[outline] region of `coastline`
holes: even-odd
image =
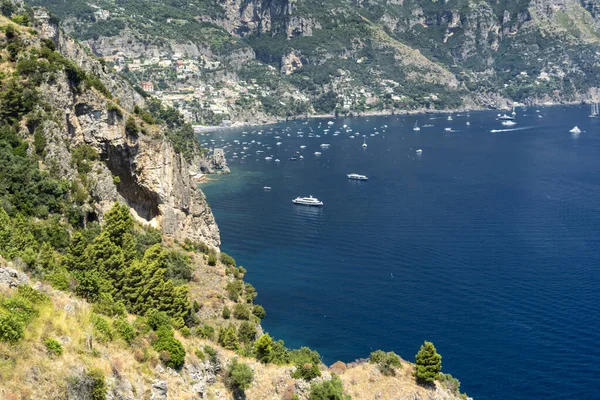
[[[453,109],[430,109],[400,110],[386,110],[368,111],[354,114],[342,115],[333,113],[319,114],[303,115],[287,118],[268,117],[255,121],[237,121],[228,126],[211,126],[193,125],[196,134],[207,133],[222,130],[241,128],[246,127],[248,128],[261,127],[284,122],[288,122],[300,120],[319,119],[327,119],[350,118],[377,116],[412,115],[422,114],[426,115],[460,113],[476,111],[507,111],[512,109],[508,107],[492,108],[488,107],[464,107]],[[578,101],[568,101],[555,103],[547,102],[537,102],[529,104],[520,104],[520,107],[545,107],[570,106],[586,104],[582,99]]]

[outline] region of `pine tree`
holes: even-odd
[[[115,244],[122,245],[123,238],[126,233],[131,233],[134,225],[134,222],[127,205],[116,203],[105,215],[105,224],[103,230]]]
[[[418,383],[425,384],[429,384],[438,378],[439,374],[441,371],[441,366],[442,356],[437,353],[435,346],[431,342],[425,341],[416,356],[416,366],[415,375]]]
[[[88,265],[86,251],[88,244],[83,235],[79,232],[75,232],[72,237],[71,242],[68,247],[64,259],[64,264],[68,270],[73,271],[78,270],[80,271],[88,269]]]

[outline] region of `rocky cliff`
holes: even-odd
[[[49,144],[45,163],[58,165],[63,175],[73,177],[76,173],[72,165],[70,148],[83,144],[91,146],[100,154],[101,161],[96,164],[90,174],[94,213],[101,219],[105,211],[116,201],[126,202],[138,220],[158,228],[164,233],[180,240],[188,239],[203,242],[217,248],[220,244],[219,231],[204,195],[194,182],[188,163],[181,154],[177,154],[160,127],[151,125],[147,130],[132,134],[126,131],[126,120],[131,117],[135,106],[144,107],[144,99],[128,84],[91,56],[79,45],[56,26],[44,10],[36,9],[34,27],[38,30],[40,39],[50,39],[55,43],[58,51],[88,73],[99,78],[114,97],[111,101],[96,90],[90,90],[80,93],[76,91],[66,74],[57,74],[56,78],[44,84],[41,93],[55,111],[57,119],[44,125],[44,132]],[[118,102],[119,106],[109,110],[108,103]]]

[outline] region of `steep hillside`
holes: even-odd
[[[598,101],[600,4],[599,0],[520,0],[516,1],[454,0],[445,1],[339,0],[328,1],[306,0],[255,0],[127,1],[99,0],[93,4],[79,0],[66,3],[61,0],[33,0],[32,4],[47,6],[63,20],[62,26],[141,86],[143,82],[153,82],[145,88],[181,109],[189,120],[206,124],[217,123],[224,119],[253,122],[268,120],[270,116],[282,117],[314,113],[355,113],[379,111],[489,107],[506,107],[513,101],[528,103]]]
[[[318,353],[307,348],[290,349],[264,332],[260,324],[267,312],[255,302],[257,294],[253,286],[243,280],[247,271],[226,254],[218,252],[219,233],[207,202],[190,178],[190,168],[209,168],[211,161],[195,141],[193,131],[175,110],[144,98],[60,30],[44,10],[31,11],[4,1],[0,6],[12,18],[0,17],[0,236],[0,399],[227,399],[231,398],[336,399],[376,397],[380,398],[461,399],[458,380],[441,372],[441,358],[431,343],[425,342],[412,365],[393,353],[373,352],[369,359],[347,365],[340,362],[327,369]]]

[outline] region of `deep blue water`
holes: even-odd
[[[447,122],[445,116],[401,116],[337,119],[326,136],[327,120],[288,123],[262,128],[231,130],[202,136],[226,147],[233,174],[203,186],[221,230],[223,249],[249,270],[246,279],[259,290],[257,301],[267,309],[264,329],[293,347],[306,345],[319,351],[326,362],[351,361],[377,349],[392,350],[411,362],[423,340],[433,341],[443,358],[443,370],[461,379],[463,390],[478,399],[598,399],[600,395],[600,120],[588,118],[588,107],[553,107],[520,111],[514,131],[491,133],[490,129],[502,129],[493,112],[471,112],[469,128],[464,115]],[[326,203],[322,209],[294,206],[291,199],[312,194]],[[353,171],[370,176],[369,182],[349,181],[344,175]],[[367,137],[367,149],[361,148],[362,138],[348,139],[356,131],[367,134],[377,131],[381,134]],[[231,143],[235,139],[254,143],[245,152],[251,156],[241,160],[242,144]],[[303,161],[287,160],[304,144]],[[436,125],[413,133],[414,121]],[[567,131],[577,124],[584,132],[576,138]],[[282,163],[263,160],[271,154]],[[307,137],[310,128],[322,137]],[[319,149],[320,143],[331,143],[330,149]],[[420,147],[424,152],[419,158],[414,151]],[[457,132],[444,132],[444,127],[453,127]],[[354,132],[341,129],[347,123]]]

